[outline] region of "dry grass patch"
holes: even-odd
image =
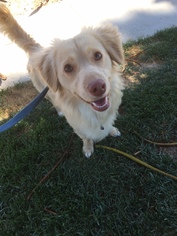
[[[126,50],[126,54],[129,60],[130,59],[137,59],[138,56],[143,53],[144,50],[139,46],[141,45],[132,45],[132,47],[131,47]]]
[[[0,111],[0,121],[7,119],[13,114],[20,110],[28,104],[38,93],[34,87],[31,82],[27,82],[29,83],[20,84],[17,86],[16,86],[9,88],[1,93],[0,96],[0,104],[1,102]]]

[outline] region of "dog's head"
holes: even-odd
[[[55,92],[58,90],[66,90],[84,102],[89,103],[96,111],[103,111],[109,108],[109,97],[110,83],[113,67],[113,63],[124,64],[124,57],[123,50],[119,34],[117,28],[111,25],[107,25],[102,27],[93,29],[93,28],[82,29],[84,30],[72,39],[64,40],[55,40],[52,46],[45,50],[38,63],[39,70],[43,78],[51,89]]]

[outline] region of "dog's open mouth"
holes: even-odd
[[[105,97],[100,99],[93,102],[91,102],[91,105],[94,110],[101,112],[107,110],[109,108],[110,104],[108,96]]]
[[[85,100],[80,96],[76,93],[74,94],[83,101],[92,106],[93,109],[100,112],[107,110],[110,106],[110,102],[108,96],[106,96],[100,99],[96,100],[92,102],[89,102]]]

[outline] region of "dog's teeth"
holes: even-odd
[[[92,105],[100,109],[106,106],[107,104],[107,102],[108,98],[106,96],[105,101],[106,102],[102,105],[97,105],[96,102],[92,102]]]
[[[106,107],[106,103],[101,106],[99,106],[93,102],[92,105],[100,109],[104,107],[105,105]]]

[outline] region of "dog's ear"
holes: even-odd
[[[57,74],[56,62],[56,58],[53,51],[49,48],[41,55],[38,66],[39,71],[42,77],[50,88],[55,92],[59,89],[61,85],[60,86],[59,80]]]
[[[95,35],[97,39],[101,42],[107,51],[110,56],[112,60],[119,64],[124,64],[124,53],[121,38],[119,33],[117,27],[110,24],[107,24],[100,27],[94,29]]]

